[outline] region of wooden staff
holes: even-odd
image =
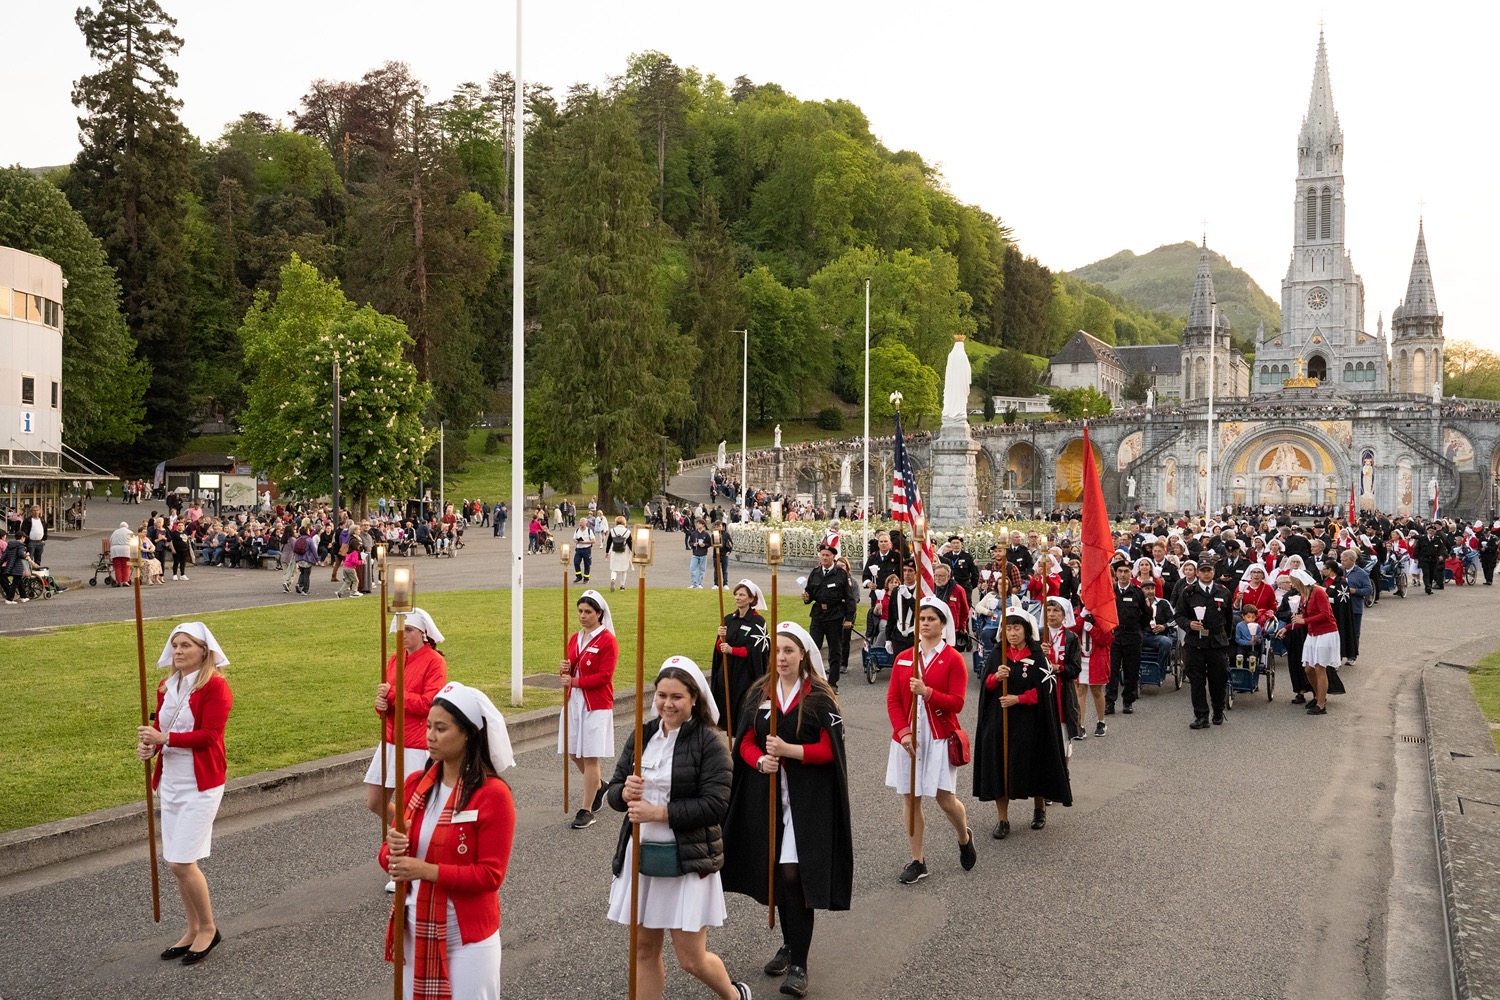
[[[1008,696],[1008,677],[1001,677],[1002,757],[1003,794],[1008,815],[1010,776],[1008,764],[1008,708],[1003,700]],[[1001,664],[1006,664],[1005,651],[1009,643],[1004,635],[1008,598],[1008,533],[1001,544],[1001,582],[1000,586],[1001,604],[1000,632]]]
[[[397,611],[396,620],[401,638],[397,645],[394,677],[393,736],[395,771],[394,780],[394,807],[393,824],[397,832],[406,833],[405,809],[404,726],[405,721],[404,700],[404,683],[406,656],[404,637],[407,615],[406,611]],[[406,882],[397,880],[395,884],[393,927],[394,1000],[404,1000],[403,981]]]
[[[922,556],[925,549],[926,523],[924,518],[920,518],[922,531],[917,531],[917,523],[913,522],[914,562],[917,571],[914,595],[913,622],[912,670],[914,678],[918,675],[921,653],[920,612],[922,596]],[[914,836],[917,815],[920,808],[917,791],[918,696],[912,691],[909,721],[912,743],[910,755],[907,830],[909,837]]]
[[[387,590],[385,567],[385,546],[378,546],[378,557],[381,592],[381,600],[378,608],[381,645],[379,667],[379,683],[384,685],[386,666],[388,659]],[[390,806],[389,797],[385,790],[389,779],[387,760],[385,750],[385,722],[390,708],[386,712],[380,714],[380,726],[379,749],[381,773],[380,783],[381,805],[381,841],[384,841],[390,820]]]
[[[769,782],[768,805],[768,929],[775,929],[775,875],[777,860],[777,839],[776,834],[779,805],[778,772],[768,774]],[[773,738],[777,737],[779,706],[779,675],[773,670],[771,674],[771,701],[769,717],[769,737]]]
[[[716,586],[718,597],[720,627],[722,628],[725,616],[724,604],[721,554],[722,534],[717,529],[712,532]],[[725,730],[733,740],[734,732],[731,717],[731,692],[729,672],[730,668],[728,654],[718,651],[716,643],[716,653],[721,658],[724,693],[724,712]],[[727,632],[719,641],[727,644]]]
[[[141,726],[148,726],[153,717],[148,701],[141,593],[141,579],[142,565],[139,534],[131,539],[131,556],[138,658],[140,709]],[[157,858],[153,791],[152,782],[153,759],[144,760],[146,817],[148,832],[148,849],[150,864],[153,922],[160,922],[159,873]]]
[[[568,813],[570,802],[570,772],[571,768],[570,719],[571,675],[562,683],[562,727],[563,749],[562,759],[563,773],[563,813]],[[566,542],[559,545],[560,561],[562,568],[562,599],[561,622],[564,658],[568,659],[569,633],[569,563],[570,545]]]
[[[646,580],[646,567],[651,563],[651,535],[649,527],[641,525],[634,531],[632,545],[632,562],[638,567],[638,604],[635,690],[633,775],[640,777],[642,770],[643,736],[644,666]],[[629,937],[630,951],[629,994],[630,1000],[635,1000],[637,993],[637,967],[636,960],[639,926],[639,886],[641,843],[641,829],[639,821],[632,824],[631,881],[631,904]]]

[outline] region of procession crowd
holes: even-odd
[[[1338,670],[1358,661],[1362,616],[1383,594],[1421,584],[1427,593],[1494,575],[1500,541],[1496,526],[1369,513],[1351,525],[1323,517],[1301,525],[1288,510],[1257,509],[1213,517],[1140,517],[1114,533],[1108,613],[1084,600],[1079,522],[1009,535],[981,561],[953,535],[932,561],[932,586],[923,583],[909,538],[881,531],[862,560],[832,523],[813,569],[798,581],[808,620],[767,623],[765,598],[753,581],[739,580],[704,667],[682,653],[661,663],[639,751],[633,733],[616,747],[613,683],[620,653],[607,597],[591,587],[576,600],[577,625],[556,668],[565,691],[556,747],[582,779],[582,804],[569,825],[586,831],[605,807],[619,814],[607,919],[638,926],[634,973],[641,998],[661,997],[667,931],[679,964],[723,1000],[750,998],[751,988],[708,948],[707,928],[724,925],[726,892],[744,894],[777,912],[783,943],[762,969],[793,997],[810,992],[808,957],[818,911],[850,908],[854,867],[848,760],[838,687],[856,637],[888,678],[885,783],[902,802],[910,860],[897,877],[910,886],[930,876],[925,800],[932,800],[952,833],[960,870],[971,871],[980,859],[964,794],[995,807],[993,840],[1011,836],[1010,803],[1030,802],[1032,831],[1047,829],[1050,805],[1071,806],[1074,746],[1111,734],[1105,717],[1136,712],[1142,666],[1181,657],[1192,686],[1193,730],[1224,724],[1232,671],[1266,672],[1272,650],[1285,661],[1296,704],[1319,716],[1343,686]],[[499,997],[501,956],[498,893],[510,861],[517,814],[503,773],[514,761],[502,715],[481,691],[448,681],[442,633],[429,613],[417,608],[390,623],[403,642],[404,683],[398,684],[394,654],[371,702],[385,733],[366,774],[369,808],[389,820],[379,857],[396,897],[387,934],[387,959],[401,952],[407,996]],[[223,672],[229,658],[201,622],[175,628],[158,664],[173,669],[159,687],[157,717],[138,731],[138,754],[156,762],[163,813],[163,850],[182,895],[188,926],[161,957],[198,963],[223,940],[197,860],[207,856],[225,771],[224,736],[232,700]],[[409,529],[377,517],[335,533],[325,512],[277,510],[272,529],[352,551]],[[594,509],[570,512],[574,532],[613,537],[617,528]],[[683,542],[698,556],[708,524],[695,516]],[[407,770],[405,802],[391,801],[397,770]],[[393,709],[399,700],[406,722],[397,733]],[[194,527],[190,509],[177,533]],[[958,772],[973,767],[963,791]]]

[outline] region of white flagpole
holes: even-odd
[[[523,0],[516,0],[516,54],[514,128],[513,275],[512,396],[511,551],[510,606],[511,668],[511,704],[522,705],[523,647],[522,642],[524,555],[522,524],[525,515],[524,438],[524,133],[525,100],[522,67],[522,48]]]
[[[864,382],[863,467],[862,490],[863,534],[863,553],[866,559],[870,551],[870,522],[871,512],[869,482],[870,444],[870,364],[869,360],[870,342],[870,278],[865,278],[865,329],[864,352]]]
[[[1211,300],[1211,314],[1209,347],[1210,347],[1208,387],[1207,426],[1207,462],[1206,469],[1205,526],[1207,528],[1213,506],[1213,404],[1215,384],[1215,368],[1217,328],[1217,310],[1216,301]]]
[[[742,438],[740,492],[740,500],[743,517],[748,521],[749,504],[747,470],[748,386],[748,327],[741,331],[743,336],[742,384]]]

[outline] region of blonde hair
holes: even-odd
[[[199,691],[204,687],[216,676],[223,677],[223,671],[217,666],[213,653],[206,644],[194,636],[184,631],[173,633],[173,639],[180,635],[189,640],[204,653],[203,660],[198,669],[196,679],[190,693]],[[167,681],[172,676],[169,672],[159,684],[159,689],[164,689]]]

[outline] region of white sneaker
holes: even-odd
[[[365,596],[363,592],[356,591],[349,595],[349,596],[353,598],[357,598]]]
[[[171,578],[174,582],[178,580],[178,575],[174,573]]]
[[[15,600],[6,600],[4,604],[11,605],[16,605],[18,602]]]
[[[185,575],[180,576],[180,581],[187,582],[189,578]]]
[[[386,893],[394,894],[396,890],[396,885],[394,880],[386,882],[385,889]]]

